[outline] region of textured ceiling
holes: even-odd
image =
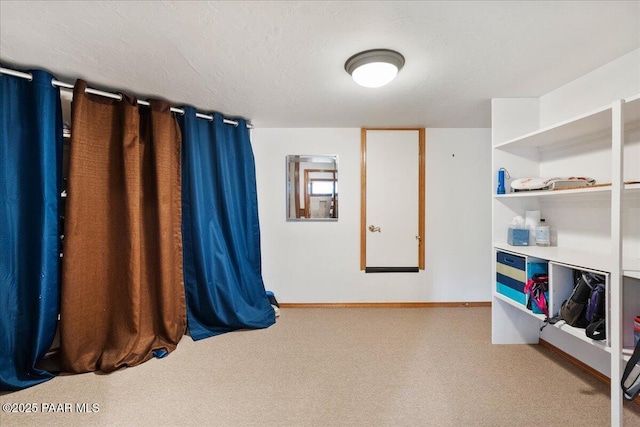
[[[268,2],[212,2],[196,1],[141,2],[93,1],[0,2],[0,61],[4,66],[45,68],[62,80],[86,79],[92,87],[121,90],[142,97],[156,96],[178,104],[190,104],[203,111],[220,111],[229,117],[240,116],[250,118],[257,127],[350,127],[373,126],[490,127],[490,97],[540,96],[640,46],[640,2],[589,1],[461,2]],[[358,87],[343,69],[345,60],[356,52],[377,47],[396,49],[406,57],[406,64],[394,82],[378,90]]]

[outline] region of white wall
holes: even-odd
[[[279,301],[304,303],[323,302],[434,302],[487,301],[491,299],[491,265],[486,254],[491,254],[490,211],[490,129],[426,129],[427,156],[426,163],[426,270],[419,273],[394,273],[366,274],[359,269],[360,249],[360,129],[293,129],[253,129],[252,142],[256,162],[257,184],[262,243],[263,275],[267,289],[274,291]],[[290,154],[307,155],[338,155],[338,167],[340,195],[339,220],[335,222],[286,222],[285,217],[285,157]]]
[[[567,84],[540,97],[540,128],[583,114],[609,104],[616,100],[626,98],[640,93],[640,49],[637,49]]]

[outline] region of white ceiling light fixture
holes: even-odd
[[[364,87],[375,88],[383,86],[392,81],[403,66],[405,62],[405,58],[399,53],[395,51],[387,49],[373,49],[358,53],[350,57],[345,63],[345,69],[352,77],[355,82]]]

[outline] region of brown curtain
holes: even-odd
[[[85,94],[86,82],[78,80],[75,85],[72,109],[72,135],[65,219],[65,232],[61,295],[60,342],[61,370],[69,372],[112,371],[121,367],[138,365],[156,355],[160,357],[174,350],[185,330],[186,318],[182,265],[181,213],[181,133],[168,103],[151,100],[151,107],[137,106],[136,101],[125,96],[121,101]]]

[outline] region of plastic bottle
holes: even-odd
[[[537,246],[550,246],[550,227],[546,224],[545,219],[541,219],[535,229],[535,242]]]

